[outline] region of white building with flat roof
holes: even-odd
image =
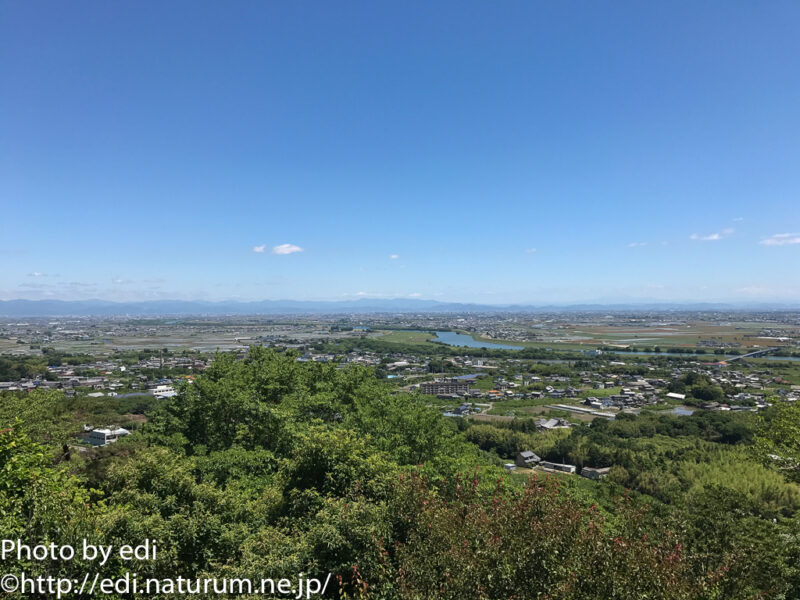
[[[113,427],[105,429],[93,429],[87,432],[84,436],[84,440],[95,446],[104,446],[117,441],[120,438],[128,435],[131,433],[128,429]]]

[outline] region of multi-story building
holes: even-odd
[[[450,394],[465,395],[469,393],[469,381],[453,379],[438,379],[433,382],[425,382],[420,385],[421,393],[431,395]]]

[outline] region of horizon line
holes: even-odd
[[[42,303],[53,302],[69,304],[88,303],[96,302],[115,305],[173,303],[222,305],[223,304],[256,304],[260,303],[333,304],[379,302],[432,303],[441,305],[454,304],[473,306],[505,308],[514,307],[527,307],[536,308],[557,306],[564,307],[587,305],[598,306],[635,305],[730,305],[734,306],[765,305],[793,306],[800,309],[800,300],[754,299],[707,300],[693,299],[676,299],[672,300],[652,298],[646,299],[595,300],[547,301],[542,302],[530,301],[505,302],[499,303],[456,300],[440,300],[428,298],[396,296],[392,297],[365,297],[334,299],[294,299],[290,298],[272,299],[223,299],[219,300],[170,298],[156,299],[117,300],[99,298],[72,299],[54,298],[14,298],[0,299],[1,303]]]

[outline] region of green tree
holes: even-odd
[[[762,419],[758,432],[755,438],[755,447],[761,460],[768,465],[778,469],[791,479],[800,482],[800,405],[784,403],[776,404],[771,410],[769,417]]]

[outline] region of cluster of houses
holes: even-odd
[[[440,399],[449,399],[454,401],[484,399],[491,402],[507,399],[538,399],[551,398],[555,400],[579,398],[582,390],[571,385],[559,389],[549,384],[533,390],[520,388],[534,384],[542,385],[540,377],[531,375],[518,375],[514,377],[522,381],[507,381],[501,377],[495,378],[493,382],[495,389],[485,391],[472,387],[476,379],[487,374],[485,372],[446,378],[440,378],[413,386],[424,394],[433,395]],[[618,409],[635,408],[664,401],[657,395],[657,389],[666,387],[668,382],[658,379],[632,379],[626,382],[618,393],[602,397],[589,397],[583,403],[596,410],[614,407]],[[612,379],[605,381],[594,381],[586,376],[580,383],[588,385],[595,389],[615,388],[620,386],[620,376],[614,375]],[[548,382],[556,383],[569,382],[570,378],[562,376],[553,376],[548,378]]]
[[[377,367],[382,366],[388,373],[390,378],[398,377],[415,376],[431,372],[431,357],[423,357],[399,352],[385,353],[363,350],[354,350],[342,355],[318,352],[308,348],[308,344],[280,344],[280,348],[295,348],[303,353],[297,358],[298,362],[338,362],[339,368],[354,365]],[[446,357],[443,361],[455,369],[462,369],[480,368],[491,369],[498,368],[489,360],[466,356]],[[438,369],[441,363],[438,359],[435,363]]]
[[[168,356],[164,357],[152,357],[144,359],[128,368],[134,370],[150,369],[173,368],[183,368],[200,371],[205,369],[209,364],[208,360],[199,358],[180,356]]]
[[[448,417],[465,417],[475,413],[480,413],[483,409],[473,404],[464,402],[458,407],[451,410],[447,410],[443,412],[443,416]]]
[[[793,385],[788,381],[773,377],[767,371],[757,371],[750,373],[744,373],[730,367],[723,369],[721,364],[716,363],[692,369],[675,369],[672,374],[673,379],[677,379],[689,372],[694,372],[704,375],[714,384],[728,388],[732,387],[737,390],[728,394],[725,402],[707,402],[700,407],[706,410],[727,410],[736,411],[759,410],[767,408],[770,404],[767,400],[767,392],[760,392],[768,387],[773,389],[775,394],[784,402],[795,402],[800,400],[800,385]],[[666,394],[671,397],[677,394]]]
[[[543,460],[533,452],[525,450],[518,453],[514,462],[505,464],[506,470],[513,471],[519,468],[524,468],[541,470],[547,472],[553,472],[573,474],[577,473],[578,469],[576,465],[552,462]],[[610,467],[597,468],[587,467],[580,468],[580,475],[589,479],[598,480],[608,475]]]
[[[611,408],[623,409],[630,408],[637,408],[648,405],[655,405],[663,400],[656,394],[656,389],[666,387],[667,383],[662,380],[635,380],[627,382],[625,386],[621,388],[619,393],[606,396],[600,398],[596,397],[588,397],[583,403],[592,408],[600,410]]]
[[[157,398],[168,398],[176,396],[178,392],[174,388],[170,379],[163,379],[151,384],[144,380],[149,387],[140,388],[138,384],[127,384],[117,381],[110,381],[105,377],[73,377],[62,381],[52,381],[40,379],[27,379],[15,382],[0,382],[0,391],[18,391],[29,392],[35,390],[62,390],[68,398],[74,396],[79,388],[94,390],[86,392],[86,396],[94,398],[107,396],[111,397],[118,396],[120,390],[128,385],[135,389],[141,389],[137,395],[151,394]]]
[[[59,376],[58,380],[50,380],[42,378],[26,378],[11,382],[0,382],[0,391],[31,391],[37,389],[51,389],[72,390],[79,387],[89,388],[93,390],[106,389],[113,391],[124,386],[121,382],[110,381],[106,376],[91,376],[91,377],[71,375]]]
[[[436,379],[411,386],[426,394],[459,403],[458,408],[445,410],[445,416],[468,416],[484,409],[475,406],[475,401],[482,399],[493,402],[509,399],[535,399],[574,400],[585,395],[584,389],[613,390],[612,394],[592,396],[582,399],[583,409],[577,403],[557,404],[549,407],[578,412],[586,412],[594,416],[613,418],[616,411],[637,412],[640,408],[669,401],[684,402],[688,394],[669,391],[670,381],[679,380],[692,371],[702,375],[729,392],[725,401],[703,403],[697,408],[714,411],[757,411],[768,407],[767,394],[776,394],[782,401],[793,402],[800,400],[800,386],[769,376],[768,372],[745,373],[716,364],[700,364],[674,369],[669,378],[651,378],[622,373],[604,374],[587,371],[580,371],[577,378],[557,375],[548,376],[544,381],[538,375],[518,374],[510,381],[501,376],[494,377],[492,384],[495,389],[485,390],[474,388],[476,378],[488,375],[484,372]],[[580,388],[573,386],[576,379],[580,381]],[[560,383],[568,384],[561,387],[554,387]]]
[[[151,380],[143,371],[166,368],[181,368],[191,371],[201,371],[208,367],[209,360],[187,357],[151,357],[126,366],[115,360],[99,360],[86,364],[51,366],[47,367],[49,373],[47,377],[24,378],[17,381],[8,381],[0,382],[0,391],[27,392],[34,390],[63,390],[67,396],[73,396],[78,389],[89,390],[88,396],[114,396],[124,391],[139,391],[153,394],[160,397],[169,397],[175,394],[174,389],[163,389],[165,384],[169,386],[173,383],[172,379]],[[192,375],[180,376],[191,381]]]

